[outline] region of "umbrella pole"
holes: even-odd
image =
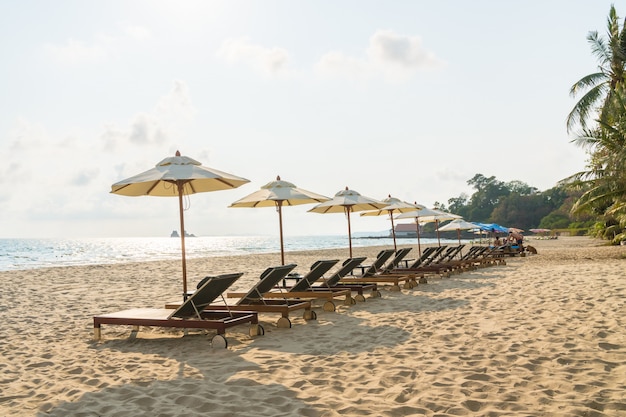
[[[347,218],[348,222],[348,227],[349,247],[349,253],[351,259],[352,257],[352,252],[351,233],[350,214],[350,208],[348,207],[346,207]]]
[[[392,209],[389,213],[390,215],[392,230],[393,242],[394,246],[394,250],[397,251],[396,238],[394,223],[393,218],[393,211]]]
[[[279,219],[280,240],[281,258],[281,265],[285,265],[284,254],[283,234],[282,217],[282,205],[283,201],[281,200],[276,202],[278,211]]]
[[[185,301],[187,298],[187,282],[186,277],[187,273],[186,268],[186,261],[185,238],[185,233],[183,203],[183,190],[184,186],[182,182],[178,182],[179,209],[180,223],[181,246],[182,254],[182,263],[183,285],[183,297]]]
[[[418,217],[416,217],[416,226],[418,245],[418,250],[420,258],[422,254],[421,248],[420,233],[419,228],[419,224]]]
[[[440,239],[439,226],[439,221],[437,220],[435,220],[435,225],[437,230],[438,246],[441,247]]]

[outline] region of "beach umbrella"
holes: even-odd
[[[465,221],[465,220],[461,218],[459,219],[455,219],[444,225],[438,228],[439,231],[451,231],[456,230],[459,243],[459,246],[461,243],[461,230],[471,230],[479,228],[476,224],[469,222]]]
[[[420,209],[403,213],[397,216],[396,215],[396,219],[411,218],[415,219],[416,228],[418,244],[418,249],[420,258],[422,254],[421,247],[421,243],[419,225],[419,219],[421,215],[425,216],[437,214],[434,210],[429,209],[415,202],[414,204],[419,207],[423,207]]]
[[[426,223],[435,222],[435,226],[437,233],[438,242],[438,246],[441,246],[440,240],[440,236],[438,227],[440,221],[451,220],[461,218],[461,216],[446,212],[436,209],[429,209],[425,209],[419,210],[413,212],[409,212],[401,214],[396,217],[397,219],[404,218],[415,218],[417,223]],[[421,249],[420,254],[421,256]]]
[[[345,190],[338,191],[333,198],[325,202],[320,203],[307,211],[318,213],[345,213],[347,217],[348,227],[349,249],[350,258],[352,258],[351,227],[350,220],[350,213],[371,210],[377,210],[383,208],[389,204],[367,197],[363,196],[359,193],[346,187]]]
[[[395,229],[393,214],[414,211],[425,207],[413,203],[409,203],[393,197],[390,194],[387,198],[381,201],[388,204],[388,205],[382,209],[362,212],[360,216],[374,216],[389,215],[391,222],[392,233],[394,248],[394,250],[397,250]]]
[[[153,168],[129,178],[119,181],[111,186],[111,193],[127,196],[143,196],[178,197],[182,259],[183,296],[187,297],[187,280],[185,242],[185,233],[183,207],[183,196],[197,193],[223,190],[236,188],[250,181],[249,180],[214,169],[202,166],[200,162],[182,155],[177,150],[175,156],[166,158],[161,161]]]
[[[282,207],[296,205],[318,203],[328,201],[328,197],[305,190],[297,188],[294,184],[281,180],[280,176],[277,176],[276,180],[268,183],[263,186],[257,191],[232,203],[229,207],[233,208],[242,207],[254,208],[259,207],[275,207],[278,213],[279,225],[281,260],[283,266],[285,264],[284,253],[282,215]]]

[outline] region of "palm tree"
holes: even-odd
[[[586,91],[575,105],[567,118],[567,126],[568,132],[579,124],[583,129],[587,129],[589,119],[597,114],[602,114],[605,110],[605,105],[610,99],[617,87],[624,82],[626,59],[626,24],[620,28],[619,20],[614,5],[611,6],[607,22],[607,39],[600,36],[597,31],[591,31],[586,38],[591,45],[592,52],[599,61],[599,71],[588,75],[582,78],[573,85],[570,90],[570,94],[573,98]]]
[[[573,213],[589,212],[594,213],[604,220],[604,227],[598,227],[596,232],[603,234],[612,225],[619,224],[622,228],[626,226],[626,85],[618,85],[603,108],[596,128],[584,130],[582,134],[572,141],[577,145],[586,149],[590,155],[587,169],[571,176],[564,181],[584,191],[572,208]]]

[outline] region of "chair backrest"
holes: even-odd
[[[437,247],[431,246],[432,247],[427,247],[422,251],[422,255],[412,264],[408,266],[408,269],[420,267],[431,255],[436,249],[437,251]]]
[[[242,273],[232,273],[216,276],[206,277],[203,284],[188,298],[185,300],[181,306],[172,312],[169,317],[186,318],[197,316],[198,313],[208,306],[238,279],[244,274]]]
[[[256,302],[263,298],[263,294],[273,289],[279,282],[282,279],[298,265],[294,264],[289,264],[287,265],[279,266],[267,268],[260,276],[259,281],[250,289],[248,293],[237,302],[238,305]]]
[[[342,267],[334,273],[324,282],[324,286],[329,287],[333,287],[337,285],[339,281],[355,269],[359,265],[366,260],[366,257],[358,257],[356,258],[349,258],[342,263]]]
[[[443,245],[445,246],[440,246],[435,249],[431,254],[429,258],[428,258],[424,261],[423,266],[427,266],[439,262],[441,258],[447,249],[447,246]]]
[[[385,250],[381,250],[378,254],[375,261],[370,266],[362,275],[364,277],[369,277],[375,275],[381,271],[386,261],[394,254],[395,250],[393,249],[389,249]]]
[[[461,251],[465,245],[463,244],[462,244],[457,246],[449,248],[441,259],[441,262],[446,262],[454,260],[454,259]]]
[[[294,292],[305,291],[311,288],[312,284],[318,280],[328,271],[335,265],[340,261],[338,260],[319,260],[314,263],[311,267],[310,271],[291,288],[290,288],[288,292]]]
[[[461,260],[469,260],[474,258],[478,252],[478,251],[482,250],[483,247],[479,246],[472,246],[467,252],[466,254],[461,257]]]
[[[411,247],[406,247],[408,248],[402,248],[396,251],[395,256],[387,264],[382,270],[383,273],[388,272],[396,268],[399,264],[408,254],[412,249]]]

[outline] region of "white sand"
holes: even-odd
[[[276,315],[260,315],[267,335],[250,338],[247,325],[227,330],[228,350],[210,348],[210,335],[159,329],[144,329],[131,341],[129,327],[102,325],[103,341],[92,341],[92,316],[134,307],[161,307],[180,293],[180,261],[47,269],[0,273],[0,415],[53,416],[364,416],[626,416],[626,247],[607,247],[592,239],[563,237],[557,240],[531,240],[539,255],[507,259],[507,265],[486,268],[442,279],[436,278],[416,288],[400,292],[382,291],[382,297],[352,306],[339,306],[335,313],[316,308],[318,321],[305,322],[299,312],[292,315],[293,329],[275,328]],[[233,289],[246,291],[266,267],[279,264],[278,254],[191,260],[189,265],[190,287],[204,275],[239,271],[246,273]],[[286,253],[287,262],[297,263],[302,273],[317,259],[346,259],[346,250]],[[354,255],[374,257],[380,248],[357,248]]]

